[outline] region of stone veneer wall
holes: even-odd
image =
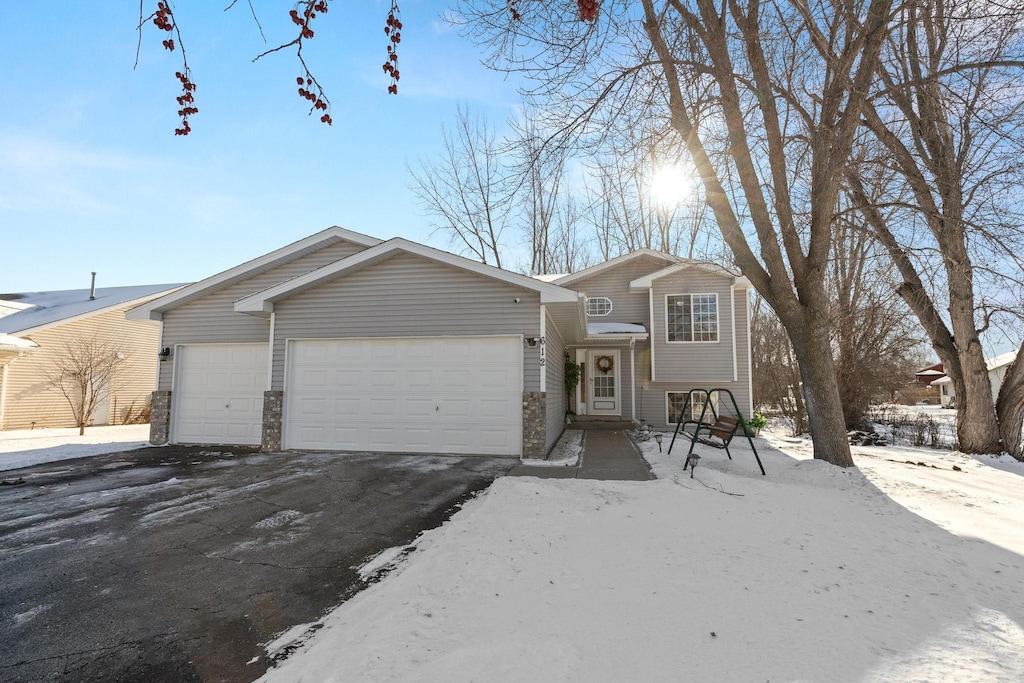
[[[546,439],[546,392],[524,392],[523,397],[523,458],[543,458],[547,456]]]
[[[282,447],[283,390],[268,390],[264,392],[261,449],[266,452],[273,452],[280,451]]]
[[[154,445],[162,445],[167,443],[169,439],[169,428],[171,405],[171,391],[153,391],[152,396],[150,430],[150,443]]]

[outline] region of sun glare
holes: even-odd
[[[654,173],[650,185],[650,194],[655,201],[667,207],[674,207],[686,200],[693,192],[693,180],[689,173],[679,166],[667,166],[661,168]]]

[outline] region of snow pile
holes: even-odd
[[[1021,474],[988,467],[977,460],[950,455],[970,469],[959,471],[893,463],[906,479],[920,478],[920,489],[906,491],[902,506],[868,478],[889,476],[885,461],[869,466],[871,475],[785,454],[756,439],[768,476],[761,476],[747,444],[736,445],[730,462],[724,452],[704,447],[694,480],[681,467],[689,442],[677,443],[671,457],[649,441],[641,446],[661,480],[646,482],[505,478],[417,543],[417,551],[386,578],[329,614],[306,645],[265,676],[267,681],[509,681],[733,680],[770,681],[908,680],[1021,681],[1024,671],[1024,548],[1005,549],[997,529],[993,541],[960,537],[903,507],[908,501],[951,516],[969,505],[994,506],[1014,524],[1024,522],[1024,498],[1011,482]],[[975,486],[943,488],[938,477]],[[993,481],[1011,487],[988,490]]]
[[[545,460],[533,458],[522,461],[532,467],[567,467],[576,466],[583,451],[585,431],[577,429],[566,429]]]
[[[89,427],[84,436],[79,436],[77,428],[64,428],[0,431],[0,471],[20,468],[48,462],[85,457],[138,448],[146,445],[149,437],[149,424]]]

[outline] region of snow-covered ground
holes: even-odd
[[[647,483],[505,477],[418,543],[416,551],[387,555],[398,564],[389,575],[325,617],[305,646],[265,676],[270,681],[951,681],[1024,681],[1024,482],[1024,466],[1007,459],[974,458],[930,449],[855,448],[860,470],[844,470],[810,459],[808,442],[771,434],[755,441],[769,476],[761,477],[748,446],[734,442],[734,461],[705,446],[694,480],[682,470],[686,441],[668,456],[651,440],[640,445],[659,479]],[[310,629],[295,629],[284,641]]]
[[[0,431],[0,471],[20,468],[49,462],[97,455],[145,446],[149,437],[149,424],[132,425],[88,427],[84,436],[79,436],[77,428],[64,428]]]

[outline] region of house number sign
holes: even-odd
[[[539,366],[543,368],[546,364],[546,337],[539,337]]]

